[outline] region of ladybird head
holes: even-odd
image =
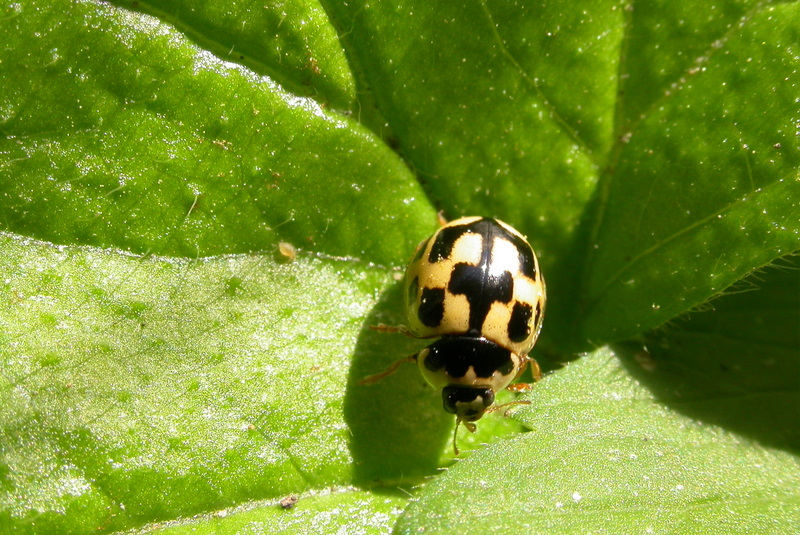
[[[453,436],[453,446],[455,454],[458,455],[457,438],[458,428],[461,423],[470,431],[474,433],[476,429],[474,422],[481,418],[494,404],[495,396],[492,387],[482,387],[458,385],[447,385],[442,391],[444,409],[448,412],[456,415],[456,425]]]
[[[486,411],[494,404],[495,396],[492,387],[480,386],[450,385],[443,388],[442,393],[444,409],[448,412],[456,415],[459,421],[468,422],[474,422],[481,418]]]

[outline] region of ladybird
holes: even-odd
[[[536,361],[528,357],[541,329],[545,306],[545,284],[534,251],[523,235],[509,225],[498,220],[479,217],[465,217],[446,224],[420,244],[406,269],[403,284],[407,325],[396,327],[381,325],[374,328],[388,332],[401,332],[413,337],[436,340],[418,352],[397,361],[383,372],[365,378],[361,384],[371,384],[391,374],[404,362],[416,361],[425,380],[433,387],[441,390],[444,410],[456,416],[456,429],[452,440],[457,454],[456,439],[459,423],[474,432],[475,424],[485,413],[497,410],[495,395],[502,390],[525,391],[531,386],[526,384],[511,384],[530,365],[537,380],[542,376]]]

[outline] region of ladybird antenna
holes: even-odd
[[[462,422],[462,418],[459,416],[457,416],[456,424],[453,436],[453,446],[455,455],[459,455],[460,452],[457,446],[457,435],[459,426]],[[477,427],[475,423],[467,421],[466,420],[463,424],[466,429],[472,433],[476,432]]]

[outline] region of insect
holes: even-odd
[[[535,253],[524,237],[509,225],[498,220],[476,217],[465,217],[446,224],[420,245],[406,269],[403,283],[407,326],[394,327],[379,325],[375,329],[386,332],[400,332],[416,338],[437,338],[432,343],[418,352],[395,362],[383,372],[366,377],[360,383],[371,384],[393,373],[403,362],[417,362],[422,375],[431,386],[441,390],[445,411],[456,415],[456,427],[453,438],[454,451],[458,454],[456,440],[459,423],[474,433],[475,424],[484,414],[512,404],[528,402],[518,401],[499,406],[495,405],[495,394],[504,389],[520,392],[530,389],[529,384],[511,384],[530,364],[536,381],[542,376],[538,364],[527,356],[533,347],[541,329],[545,305],[545,285]]]
[[[285,260],[287,262],[291,262],[295,260],[297,256],[297,249],[290,243],[281,241],[278,245],[279,248],[279,252]]]
[[[292,509],[299,500],[298,496],[291,495],[281,499],[279,503],[280,507],[286,510]]]

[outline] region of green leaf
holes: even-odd
[[[4,491],[0,498],[6,521],[16,516],[25,532],[79,532],[82,523],[112,529],[230,506],[244,499],[264,499],[349,483],[354,459],[347,452],[351,435],[343,419],[342,388],[361,319],[391,278],[373,268],[350,274],[340,262],[306,259],[283,265],[256,257],[222,257],[205,261],[142,259],[88,248],[63,249],[4,236],[1,272],[6,273],[2,337],[4,352],[2,392]],[[341,299],[349,293],[374,296],[353,307],[341,308]],[[327,323],[321,326],[315,317],[326,309]],[[302,299],[315,305],[301,310],[294,305]]]
[[[617,0],[512,5],[494,0],[461,3],[167,2],[26,1],[5,5],[0,19],[0,312],[0,533],[224,532],[387,532],[414,496],[397,530],[436,529],[442,520],[514,534],[545,522],[551,531],[629,532],[652,520],[653,530],[774,532],[797,524],[800,378],[800,263],[789,254],[800,251],[800,142],[796,135],[800,6],[795,2],[635,3]],[[453,420],[412,365],[371,387],[358,381],[421,348],[426,342],[373,331],[368,326],[404,322],[397,274],[415,246],[435,229],[437,210],[449,217],[477,214],[502,218],[525,233],[539,254],[551,298],[537,355],[551,372],[515,420],[489,415],[474,434],[459,430],[460,462],[452,466]],[[290,494],[300,499],[292,510],[277,505]],[[575,351],[607,346],[576,361]]]
[[[798,91],[798,57],[787,54],[786,45],[800,39],[798,4],[787,4],[755,10],[718,40],[710,43],[707,52],[660,98],[654,101],[642,121],[624,132],[616,161],[611,162],[612,175],[606,175],[599,185],[596,220],[593,220],[583,283],[581,339],[626,338],[653,327],[702,302],[759,267],[797,249],[800,194],[800,153],[795,121]],[[767,94],[767,105],[757,104]]]
[[[259,535],[309,533],[355,533],[374,534],[385,533],[391,528],[391,522],[405,504],[407,496],[398,497],[350,489],[343,489],[332,492],[316,494],[293,501],[298,496],[288,496],[284,506],[274,503],[264,504],[245,510],[224,511],[209,518],[199,518],[188,524],[162,529],[156,527],[146,528],[139,533],[157,533],[165,535],[176,535],[206,533],[221,535],[245,533]]]
[[[193,257],[262,250],[280,238],[327,254],[353,256],[380,263],[400,263],[415,242],[406,232],[421,236],[433,226],[435,212],[422,203],[422,192],[399,158],[367,130],[343,115],[326,111],[317,102],[291,94],[268,78],[212,55],[171,26],[156,19],[99,3],[27,3],[17,4],[0,28],[3,41],[18,46],[5,50],[0,78],[4,88],[1,102],[4,135],[0,206],[6,230],[61,243],[115,246],[137,252]],[[34,35],[37,47],[28,46]]]
[[[335,5],[336,15],[350,31],[342,37],[364,68],[363,74],[392,130],[393,139],[419,176],[433,202],[450,216],[478,214],[500,217],[526,232],[547,266],[554,265],[554,256],[569,247],[571,236],[594,188],[603,159],[600,154],[612,144],[615,86],[607,82],[619,71],[619,47],[623,37],[622,14],[615,1],[595,2],[590,18],[579,9],[557,5],[534,8],[524,3],[513,5],[507,2],[467,2],[457,6],[449,3],[409,2],[404,10],[391,3],[370,4],[368,9],[353,3]]]
[[[246,1],[198,4],[194,2],[171,0],[155,5],[136,3],[133,7],[172,23],[182,33],[219,58],[238,63],[265,74],[292,93],[315,98],[326,105],[349,110],[355,102],[355,81],[335,30],[322,6],[315,2],[289,2],[271,6],[254,4]]]

